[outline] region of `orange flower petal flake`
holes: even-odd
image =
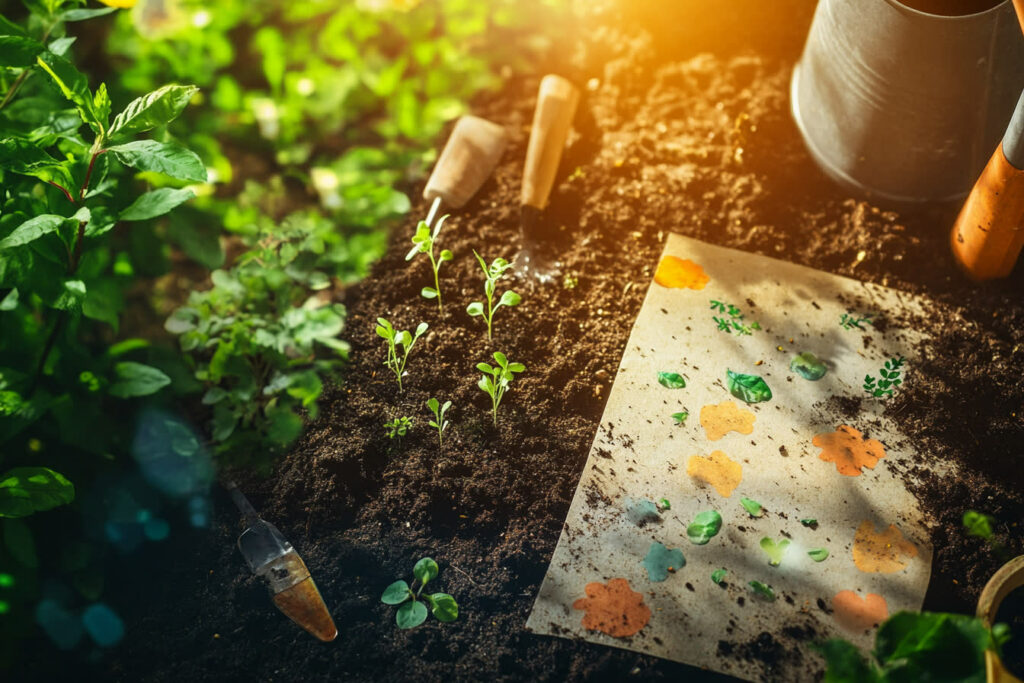
[[[666,254],[661,260],[657,268],[654,279],[657,284],[667,288],[673,288],[702,290],[710,280],[700,265],[688,259],[684,259]]]
[[[854,563],[860,571],[868,573],[894,573],[902,570],[908,565],[909,560],[917,556],[918,548],[905,537],[895,524],[880,532],[876,532],[874,522],[865,519],[860,525],[855,534],[853,549]]]
[[[722,496],[728,498],[740,483],[742,479],[742,466],[728,457],[724,452],[716,450],[706,457],[695,455],[690,457],[687,464],[687,474],[698,482],[710,485]]]
[[[833,598],[832,603],[835,618],[841,627],[849,631],[859,633],[875,627],[888,618],[889,614],[886,600],[878,594],[868,593],[863,598],[853,591],[847,590],[842,590]]]
[[[834,462],[839,473],[846,476],[860,476],[863,468],[873,469],[879,460],[886,456],[883,445],[879,441],[872,439],[865,439],[860,431],[848,425],[840,425],[835,432],[818,434],[813,439],[812,444],[822,449],[819,458],[825,462]]]
[[[710,441],[716,441],[722,438],[728,433],[732,431],[747,435],[751,434],[756,417],[752,412],[739,408],[734,401],[729,400],[718,404],[705,405],[700,412],[700,422],[706,433],[707,437]]]
[[[606,584],[593,582],[586,585],[585,590],[587,597],[576,600],[573,604],[574,609],[585,611],[581,624],[587,630],[603,632],[613,637],[620,638],[631,636],[639,632],[649,622],[652,612],[644,603],[642,594],[631,590],[627,580],[622,578],[613,578]]]

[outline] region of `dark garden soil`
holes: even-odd
[[[888,411],[912,442],[920,462],[950,461],[963,467],[960,478],[926,476],[913,488],[933,526],[934,563],[926,609],[971,612],[983,584],[1005,559],[979,539],[965,536],[960,519],[965,508],[991,513],[1007,557],[1023,553],[1024,487],[1024,268],[1003,283],[976,288],[957,273],[948,251],[948,234],[957,206],[895,211],[852,197],[826,180],[808,157],[789,114],[788,83],[813,11],[812,0],[662,2],[629,0],[612,9],[594,2],[578,26],[567,26],[561,53],[549,66],[579,81],[586,91],[546,219],[563,278],[532,289],[519,282],[523,305],[498,313],[493,344],[463,309],[481,294],[482,280],[471,250],[511,259],[518,249],[518,188],[538,81],[543,72],[507,82],[501,93],[480,98],[474,111],[506,126],[512,141],[500,167],[470,205],[454,214],[440,240],[456,257],[442,272],[445,316],[418,294],[430,277],[425,261],[403,261],[421,201],[369,278],[345,294],[353,359],[344,384],[327,389],[320,416],[271,477],[261,481],[239,473],[240,486],[302,553],[338,623],[340,637],[332,644],[317,643],[277,612],[234,548],[239,518],[222,492],[214,492],[215,520],[212,530],[183,531],[117,570],[131,589],[108,597],[129,624],[124,643],[89,666],[94,675],[117,681],[342,680],[691,680],[720,678],[648,656],[528,633],[523,628],[565,518],[627,339],[668,231],[932,297],[940,304],[926,328],[935,338]],[[411,580],[412,564],[428,554],[442,566],[437,588],[457,596],[459,621],[400,631],[379,595],[396,578]],[[382,364],[382,345],[372,329],[379,315],[408,330],[424,319],[432,328],[414,349],[402,395]],[[474,365],[499,349],[528,367],[504,401],[497,430],[490,426],[487,397],[477,389]],[[764,679],[778,678],[792,656],[791,642],[808,635],[795,629],[719,648],[763,663]],[[431,396],[454,401],[450,434],[440,454],[423,403]],[[386,439],[382,422],[400,415],[414,416],[417,428],[399,445]],[[35,658],[29,676],[38,680],[60,660]]]

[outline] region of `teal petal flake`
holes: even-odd
[[[646,557],[642,562],[648,573],[649,580],[653,582],[662,582],[666,580],[670,572],[674,572],[685,566],[686,561],[681,550],[668,548],[660,542],[653,542]]]

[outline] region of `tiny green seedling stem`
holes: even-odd
[[[443,446],[443,433],[449,425],[449,421],[445,419],[445,415],[452,405],[452,401],[446,401],[442,406],[436,398],[430,398],[427,402],[427,406],[434,415],[434,420],[429,421],[429,425],[437,429],[439,441],[439,451]]]
[[[476,368],[484,374],[478,382],[478,387],[489,395],[492,401],[492,410],[493,424],[497,426],[497,411],[503,397],[513,379],[515,373],[522,373],[526,368],[522,363],[510,363],[504,353],[496,351],[493,356],[499,367],[494,367],[486,363],[478,363]]]
[[[387,347],[387,357],[384,364],[395,374],[400,391],[403,390],[402,379],[409,355],[415,342],[423,335],[428,328],[427,323],[421,322],[417,327],[414,335],[410,334],[408,330],[397,331],[389,321],[383,318],[377,318],[378,323],[375,330],[378,336],[384,339]],[[402,346],[402,355],[398,353],[397,346]]]
[[[488,339],[492,340],[492,323],[494,315],[501,306],[515,307],[521,302],[521,295],[511,290],[505,291],[495,305],[494,298],[496,287],[496,282],[514,265],[501,257],[497,258],[488,266],[482,257],[474,249],[474,254],[485,276],[485,284],[484,289],[487,302],[486,312],[482,302],[472,302],[466,309],[469,316],[480,316],[484,318],[487,325]]]
[[[442,297],[439,286],[439,270],[442,263],[453,260],[453,253],[446,249],[441,251],[437,257],[434,256],[434,248],[436,240],[448,215],[443,215],[432,228],[428,221],[420,221],[412,239],[413,247],[406,256],[406,261],[410,261],[419,253],[426,253],[430,261],[434,282],[434,287],[424,287],[421,291],[421,296],[428,299],[437,299],[439,309],[439,313],[443,314]]]

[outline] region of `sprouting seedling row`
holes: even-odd
[[[414,335],[406,330],[399,331],[387,320],[383,318],[377,318],[376,334],[384,339],[387,349],[387,357],[384,364],[395,374],[400,392],[402,388],[402,378],[405,373],[405,368],[411,351],[415,343],[428,329],[427,323],[422,322],[418,325]]]
[[[423,287],[420,295],[428,299],[436,299],[439,307],[439,312],[443,313],[442,297],[439,282],[439,271],[442,264],[453,259],[453,253],[446,249],[440,251],[439,255],[435,258],[434,251],[435,243],[444,223],[448,216],[446,215],[439,218],[433,228],[425,221],[420,221],[412,240],[414,246],[407,254],[406,261],[410,261],[419,253],[426,253],[431,265],[434,281],[434,287]]]
[[[492,323],[494,315],[501,306],[515,307],[521,302],[521,296],[512,290],[508,290],[502,293],[497,303],[494,303],[494,296],[496,292],[496,283],[513,264],[502,258],[497,258],[488,266],[483,258],[474,250],[474,254],[485,276],[485,283],[484,288],[486,299],[486,311],[483,302],[472,302],[466,309],[470,316],[481,316],[486,320],[488,339],[492,340]]]

